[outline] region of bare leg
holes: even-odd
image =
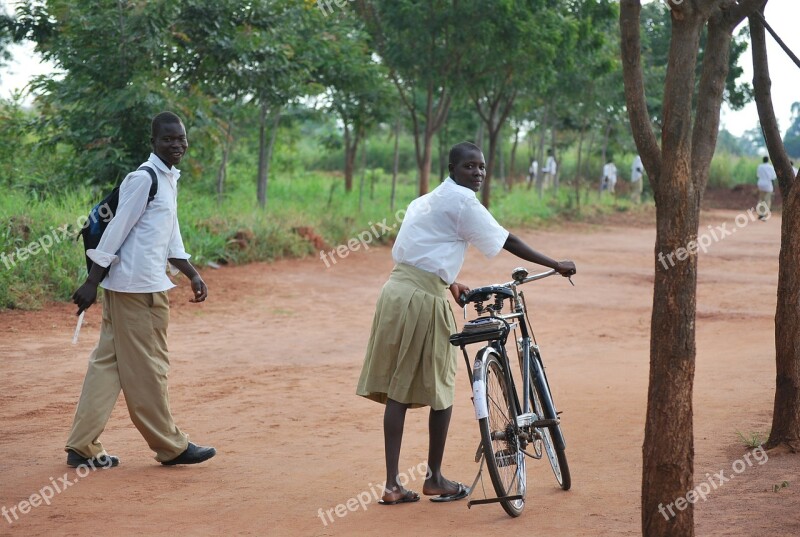
[[[388,398],[385,408],[384,421],[385,454],[387,474],[385,489],[383,499],[387,501],[394,500],[404,495],[404,490],[398,481],[399,469],[399,459],[406,413],[409,406]]]
[[[448,494],[456,493],[459,489],[457,484],[444,478],[441,472],[441,467],[452,411],[452,406],[442,410],[435,410],[431,409],[429,417],[429,447],[428,460],[429,472],[423,488],[423,493],[427,495]]]

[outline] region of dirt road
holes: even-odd
[[[375,299],[393,264],[388,247],[355,252],[328,268],[315,258],[204,271],[212,295],[204,305],[187,304],[190,292],[184,283],[172,293],[170,389],[173,413],[179,426],[197,443],[216,446],[220,455],[199,467],[163,467],[157,464],[119,402],[102,438],[108,450],[122,459],[121,467],[80,475],[65,466],[63,448],[91,348],[97,340],[101,308],[90,308],[78,346],[69,345],[75,320],[70,306],[54,305],[41,312],[0,313],[0,509],[0,535],[144,535],[148,536],[307,535],[500,535],[520,531],[559,536],[639,535],[642,437],[647,385],[654,230],[651,222],[619,226],[568,225],[560,229],[518,233],[542,252],[575,260],[579,269],[575,287],[556,277],[532,284],[527,297],[535,306],[534,322],[563,422],[573,480],[572,491],[561,492],[544,462],[530,464],[528,501],[521,519],[508,518],[498,505],[467,507],[465,501],[437,505],[426,500],[389,508],[373,503],[383,478],[382,407],[354,395]],[[697,326],[698,344],[695,395],[696,482],[712,489],[696,507],[697,535],[799,535],[800,529],[797,458],[776,455],[746,464],[743,443],[736,435],[768,432],[774,393],[774,320],[780,217],[736,227],[736,211],[704,212],[701,234],[723,225],[736,232],[712,241],[700,259]],[[479,441],[463,359],[459,364],[456,405],[444,463],[447,477],[470,483],[478,468],[472,459]],[[426,460],[427,410],[409,412],[401,459],[412,489],[422,490],[417,467]],[[506,253],[488,262],[472,249],[459,280],[473,287],[508,280],[512,268],[523,263]],[[45,505],[25,506],[35,494],[53,495]]]

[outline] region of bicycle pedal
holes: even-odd
[[[527,412],[529,413],[519,414],[516,419],[518,427],[525,427],[529,426],[536,421],[537,415],[532,412]]]
[[[516,455],[506,448],[495,452],[495,460],[498,467],[505,467],[510,466],[518,464],[517,463]]]

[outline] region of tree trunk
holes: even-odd
[[[391,189],[390,202],[390,210],[394,211],[396,192],[396,187],[399,165],[399,145],[400,123],[399,117],[396,121],[395,130],[394,158],[393,163],[393,168]]]
[[[558,160],[556,150],[557,130],[554,124],[551,130],[551,145],[553,152],[553,156],[556,161],[556,172],[553,178],[554,191],[557,195],[559,188],[559,177],[561,173],[561,166]]]
[[[660,149],[647,111],[640,54],[640,0],[622,0],[620,11],[621,44],[625,97],[634,138],[652,185],[657,208],[654,294],[651,321],[650,373],[643,454],[642,499],[642,532],[646,537],[693,536],[693,493],[693,448],[692,393],[695,364],[695,344],[697,237],[700,204],[715,146],[733,28],[762,0],[741,0],[737,3],[719,0],[670,3],[672,25],[667,72],[664,90],[664,122]],[[700,82],[695,93],[695,70],[701,32],[707,21],[708,31]],[[696,114],[692,117],[692,98],[696,96]]]
[[[344,132],[345,152],[344,174],[345,176],[345,192],[348,193],[352,191],[353,185],[353,178],[355,166],[355,162],[359,141],[359,136],[353,134],[352,129],[345,124]]]
[[[538,196],[541,199],[543,195],[543,169],[545,164],[544,155],[544,149],[546,132],[549,110],[546,108],[544,112],[544,116],[541,125],[538,126],[540,132],[539,132],[538,155],[537,160],[539,164],[536,176],[536,184]]]
[[[514,139],[510,155],[509,172],[508,190],[511,191],[515,182],[516,155],[519,139],[520,127],[516,126],[514,134]]]
[[[363,198],[365,178],[366,170],[367,166],[367,143],[366,138],[362,146],[362,150],[361,154],[362,158],[361,167],[361,173],[359,193],[359,212],[363,209]]]
[[[257,175],[257,200],[260,207],[263,208],[266,206],[266,195],[267,179],[265,167],[266,157],[266,120],[268,112],[268,108],[266,104],[262,103],[259,118],[259,159]]]
[[[439,146],[439,178],[440,182],[444,181],[448,172],[447,159],[448,161],[447,136],[447,125],[446,123],[440,131],[438,136]]]
[[[419,197],[429,192],[429,185],[430,171],[432,156],[433,132],[431,132],[426,129],[424,137],[424,147],[421,161],[419,161]]]
[[[794,175],[782,141],[772,104],[764,27],[759,16],[753,15],[749,19],[752,47],[754,74],[753,84],[759,117],[768,150],[777,174],[783,203],[782,214],[776,315],[775,321],[776,373],[776,387],[771,431],[765,447],[769,449],[783,447],[795,452],[800,451],[800,309],[800,278],[798,274],[797,261],[800,256],[800,219],[794,216],[800,211],[800,189],[796,188],[797,180]]]
[[[217,203],[219,206],[222,202],[224,190],[224,186],[227,176],[227,165],[232,143],[232,119],[229,117],[223,132],[224,136],[222,144],[222,156],[220,165],[218,170],[217,177],[216,191],[217,197]]]
[[[578,146],[576,169],[574,181],[575,186],[576,204],[576,213],[580,215],[580,187],[582,178],[580,173],[582,165],[582,154],[583,142],[585,135],[585,131],[587,127],[587,120],[584,115],[584,121],[579,133]]]
[[[270,165],[282,111],[278,108],[274,113],[269,142],[266,141],[266,121],[268,108],[266,104],[262,104],[260,120],[258,185],[258,193],[257,191],[259,205],[262,209],[266,207],[267,203],[267,191]]]
[[[489,132],[489,152],[486,161],[486,173],[482,187],[481,196],[482,204],[488,209],[490,204],[491,190],[491,184],[492,172],[495,162],[497,147],[497,140],[499,132],[499,129],[493,129],[490,125]]]

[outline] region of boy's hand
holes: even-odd
[[[95,303],[97,295],[97,284],[87,280],[72,296],[73,302],[79,307],[76,315],[80,315],[84,311],[88,309],[91,305]]]
[[[191,285],[194,296],[190,301],[196,303],[205,301],[208,295],[208,289],[205,283],[202,279],[199,274],[195,274],[191,279]]]
[[[574,262],[570,261],[560,261],[554,269],[558,272],[564,277],[568,277],[576,273],[576,267]]]
[[[455,281],[449,288],[455,300],[462,307],[466,304],[463,300],[463,296],[467,294],[470,290],[468,286],[461,284]]]

